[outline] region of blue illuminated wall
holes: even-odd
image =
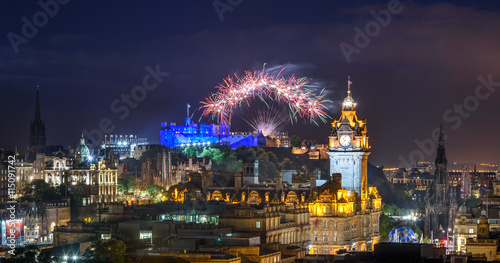
[[[187,117],[185,125],[177,125],[174,123],[166,124],[168,123],[162,123],[160,134],[160,144],[174,148],[192,146],[207,146],[214,143],[220,143],[227,144],[232,148],[236,148],[243,145],[250,147],[262,145],[262,138],[258,134],[246,133],[230,133],[228,125],[224,124],[217,125],[213,124],[198,124],[191,122],[191,118]]]

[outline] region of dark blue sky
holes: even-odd
[[[40,85],[42,116],[47,126],[47,143],[76,146],[82,130],[98,129],[100,119],[109,118],[116,127],[113,133],[130,133],[149,138],[152,143],[158,143],[160,122],[184,122],[186,102],[196,107],[228,75],[250,69],[261,69],[265,62],[268,68],[286,64],[288,73],[310,78],[327,92],[327,98],[335,102],[330,107],[330,115],[337,118],[340,114],[339,102],[345,97],[347,75],[351,75],[353,95],[358,101],[358,116],[367,118],[369,135],[373,147],[370,161],[376,164],[398,164],[400,157],[418,160],[418,151],[423,152],[415,142],[431,138],[431,131],[442,123],[448,135],[447,152],[450,161],[473,162],[500,162],[498,133],[500,129],[499,110],[500,92],[491,92],[487,99],[478,99],[475,93],[481,76],[500,82],[500,34],[500,15],[496,1],[484,1],[472,5],[467,1],[401,1],[402,11],[391,16],[391,21],[370,39],[370,43],[351,56],[348,63],[339,45],[344,42],[354,46],[355,27],[363,28],[375,18],[369,12],[387,10],[387,1],[257,1],[243,0],[220,18],[211,1],[81,1],[73,0],[62,6],[34,36],[18,46],[19,50],[16,54],[8,38],[10,32],[22,36],[23,17],[33,20],[33,15],[42,10],[36,1],[1,1],[0,32],[0,108],[2,119],[0,126],[0,148],[27,148],[30,122],[34,116],[35,85]],[[170,73],[157,88],[148,92],[146,98],[123,120],[111,108],[112,102],[142,83],[148,65]],[[293,134],[323,142],[327,141],[329,124],[313,125],[301,123],[285,127]],[[474,103],[475,96],[479,105],[468,106],[471,110],[460,115],[453,104]],[[245,130],[245,125],[235,125],[234,129]],[[424,154],[425,159],[433,159],[433,154]],[[219,0],[224,3],[238,1]]]

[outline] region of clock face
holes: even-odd
[[[485,234],[486,232],[486,228],[482,227],[479,229],[479,231],[481,234]]]
[[[348,135],[342,135],[341,137],[340,135],[339,142],[341,146],[348,146],[350,144],[351,140],[350,136]]]

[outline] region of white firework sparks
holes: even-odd
[[[278,127],[282,124],[289,120],[289,116],[286,113],[286,108],[280,111],[274,110],[273,107],[261,110],[257,110],[257,115],[253,117],[246,119],[242,119],[251,126],[254,130],[259,131],[265,136],[272,134],[276,129]]]

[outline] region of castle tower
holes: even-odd
[[[348,86],[347,95],[342,104],[342,113],[339,119],[333,119],[331,123],[331,132],[329,136],[329,141],[330,175],[334,173],[338,173],[342,174],[342,188],[355,192],[365,200],[368,194],[367,187],[367,165],[368,155],[370,154],[367,134],[366,119],[358,119],[356,112],[356,104],[351,95],[350,87],[352,83],[348,78]]]
[[[29,150],[30,149],[35,146],[46,146],[45,125],[44,121],[42,121],[41,116],[40,106],[39,91],[39,87],[37,86],[36,96],[35,117],[30,126],[29,146]]]

